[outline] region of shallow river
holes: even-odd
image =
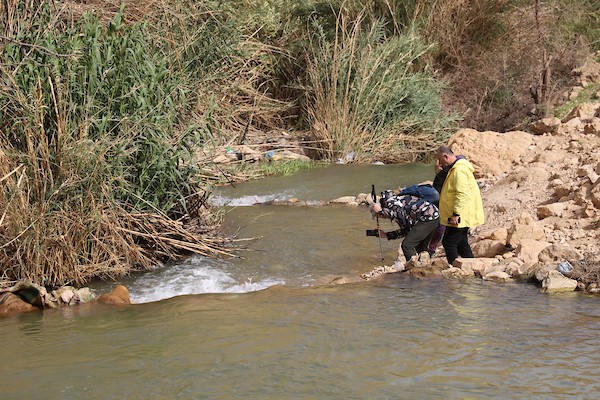
[[[431,166],[337,166],[309,171],[289,177],[271,178],[224,188],[215,193],[214,203],[227,204],[226,229],[233,233],[241,226],[239,237],[253,237],[242,257],[217,262],[195,256],[183,263],[124,279],[135,305],[120,307],[96,305],[46,311],[0,319],[4,358],[0,368],[0,399],[64,398],[81,399],[484,399],[595,399],[600,388],[600,299],[580,294],[547,295],[530,284],[497,284],[474,280],[415,280],[398,273],[364,283],[326,287],[314,286],[314,281],[329,275],[354,275],[369,271],[382,261],[377,238],[365,237],[364,230],[375,226],[365,208],[246,205],[276,197],[294,197],[304,200],[322,200],[369,191],[373,183],[379,190],[430,179]],[[393,262],[399,242],[382,242],[386,264]]]

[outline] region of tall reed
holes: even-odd
[[[376,158],[392,161],[399,154],[405,154],[409,161],[423,157],[434,146],[439,135],[444,135],[445,120],[441,109],[438,84],[419,62],[428,49],[413,30],[408,30],[400,36],[386,37],[383,25],[377,21],[365,28],[363,23],[364,13],[349,21],[343,12],[337,17],[335,37],[329,41],[325,32],[317,24],[306,56],[306,60],[310,89],[307,101],[307,112],[315,137],[325,143],[322,154],[326,157],[340,157],[352,152],[356,154],[356,161],[367,161]]]
[[[5,280],[27,278],[40,284],[55,286],[67,283],[81,284],[93,277],[116,277],[136,268],[147,268],[163,259],[173,259],[190,252],[212,255],[224,254],[224,241],[215,234],[216,218],[202,210],[205,197],[192,160],[195,147],[204,139],[202,130],[178,130],[178,112],[185,104],[187,87],[172,67],[170,53],[148,40],[144,25],[123,25],[122,11],[104,28],[94,16],[86,15],[81,21],[70,22],[48,2],[34,2],[26,6],[16,2],[1,28],[12,35],[0,49],[0,141],[3,188],[0,197],[0,271]],[[185,225],[195,213],[196,226],[189,230]]]

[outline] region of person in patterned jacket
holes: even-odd
[[[397,195],[391,190],[387,190],[383,192],[379,202],[373,203],[370,208],[371,213],[396,222],[399,226],[398,230],[389,232],[379,231],[379,236],[390,240],[404,237],[400,247],[406,261],[410,261],[411,257],[424,251],[428,251],[428,245],[434,231],[439,224],[440,215],[437,207],[433,204],[421,198],[410,195]]]

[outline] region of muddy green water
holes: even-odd
[[[226,229],[233,231],[241,226],[240,237],[256,237],[242,259],[215,261],[194,257],[182,263],[124,279],[136,304],[129,306],[73,307],[0,319],[3,361],[0,365],[0,399],[375,399],[595,399],[600,388],[600,299],[579,294],[546,295],[530,284],[496,284],[474,280],[414,280],[397,273],[375,281],[331,287],[315,287],[313,282],[329,274],[361,274],[381,262],[377,239],[364,237],[364,230],[374,225],[366,209],[338,207],[243,206],[271,196],[291,196],[306,200],[320,200],[370,190],[371,182],[382,188],[417,182],[430,176],[431,166],[388,166],[340,166],[221,189],[214,200],[239,206],[227,206]],[[394,259],[398,243],[386,242],[383,250],[387,262]]]

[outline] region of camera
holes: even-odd
[[[378,229],[367,229],[366,232],[366,236],[372,236],[377,237],[379,236],[379,232]]]

